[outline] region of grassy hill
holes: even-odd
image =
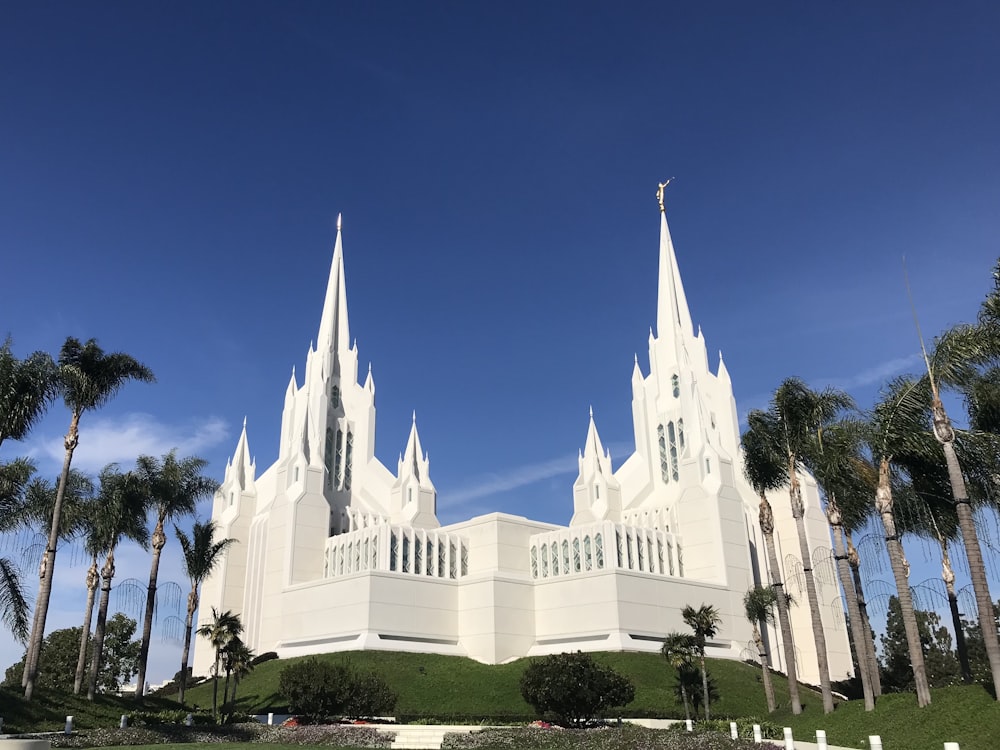
[[[347,663],[360,671],[374,671],[381,675],[398,695],[397,714],[408,717],[460,717],[470,720],[509,718],[513,720],[532,717],[532,710],[519,695],[519,680],[529,661],[525,659],[502,665],[485,665],[463,657],[374,651],[325,654],[317,657],[335,663]],[[595,660],[631,677],[636,689],[635,701],[628,707],[628,715],[683,718],[683,708],[674,700],[672,671],[659,655],[632,653],[594,653]],[[734,717],[767,714],[759,668],[728,660],[709,660],[709,670],[718,687],[720,699],[713,707],[713,715]],[[279,673],[295,659],[266,661],[240,683],[238,695],[241,708],[254,713],[281,712],[286,706],[278,691]],[[212,705],[212,683],[204,683],[188,691],[188,702],[204,708]],[[820,712],[822,703],[818,695],[808,689],[803,689],[805,704]],[[781,678],[775,680],[779,704],[788,702],[787,686]]]

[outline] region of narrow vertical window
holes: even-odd
[[[544,578],[548,577],[549,570],[548,561],[548,546],[544,544],[540,548],[541,577]]]
[[[616,541],[617,561],[617,565],[619,568],[623,567],[623,540],[621,531],[616,529]]]
[[[669,465],[667,457],[666,439],[663,425],[659,424],[657,428],[658,442],[660,458],[661,477],[664,484],[668,484],[670,479],[670,474]]]
[[[570,562],[569,545],[567,540],[563,540],[561,544],[562,555],[563,563],[562,567],[564,574],[568,574],[570,571]]]
[[[349,542],[347,548],[347,572],[349,573],[354,572],[354,568],[352,566],[352,562],[354,558],[354,542]]]
[[[335,461],[334,465],[335,469],[335,474],[334,485],[337,490],[342,486],[343,460],[343,432],[338,427],[336,434]]]
[[[573,555],[573,568],[574,572],[580,572],[581,568],[581,559],[580,542],[578,538],[574,538],[572,541]]]
[[[334,408],[338,408],[341,402],[340,395],[340,390],[339,385],[334,384],[331,389],[331,406]]]
[[[672,393],[673,397],[678,398],[680,394],[679,376],[676,374],[671,375],[671,381]]]
[[[711,465],[710,458],[706,457],[706,473],[709,474],[711,473]]]
[[[644,549],[645,545],[644,541],[638,532],[636,535],[636,546],[637,556],[638,570],[642,571],[646,571]]]
[[[678,438],[679,446],[682,451],[685,449],[684,418],[680,418],[677,423],[678,433]]]
[[[370,541],[366,538],[363,544],[363,554],[362,558],[361,569],[368,569],[369,565],[369,558],[370,560],[369,549]]]
[[[453,579],[457,578],[458,562],[458,551],[455,543],[451,542],[449,548],[450,553],[449,562],[449,577]]]
[[[591,536],[588,535],[584,537],[584,568],[588,571],[592,570],[593,565]]]
[[[629,531],[626,531],[626,545],[628,564],[628,569],[632,570],[635,569],[633,554],[634,542],[633,532]]]
[[[326,485],[329,490],[333,485],[334,467],[334,458],[335,454],[334,445],[334,434],[333,429],[328,427],[326,431],[326,435],[324,457],[324,461],[327,473],[326,481]]]
[[[402,542],[402,561],[401,572],[407,573],[410,569],[410,542],[408,534],[403,531]]]
[[[408,497],[407,501],[408,503],[412,503],[413,497],[413,492],[412,487],[408,489]]]
[[[461,547],[461,565],[460,572],[463,577],[468,574],[468,546],[462,542]]]
[[[422,551],[423,547],[419,539],[415,537],[414,542],[414,573],[419,575],[422,571],[422,562],[423,558]]]
[[[437,576],[443,579],[446,575],[446,553],[447,545],[446,541],[441,541],[439,538],[438,543],[438,557]]]
[[[434,571],[434,547],[432,539],[428,539],[426,542],[425,569],[425,574],[429,576],[433,575]]]
[[[552,564],[552,576],[559,576],[559,549],[556,542],[552,542],[550,547]]]
[[[351,490],[352,472],[353,433],[348,430],[346,442],[344,478],[344,490]]]
[[[234,493],[232,490],[229,494],[229,505],[232,506],[234,502]]]
[[[594,485],[595,500],[599,500],[600,498],[600,489],[598,485]]]
[[[674,423],[672,421],[668,423],[667,429],[669,444],[669,451],[671,474],[674,481],[677,481],[679,477],[678,456]]]
[[[294,480],[296,483],[299,479],[299,467],[296,466],[294,469]]]

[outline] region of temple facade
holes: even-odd
[[[497,512],[442,527],[436,516],[437,496],[415,421],[394,472],[375,456],[375,388],[370,369],[360,381],[357,348],[350,340],[340,221],[316,346],[309,348],[301,384],[294,371],[285,392],[278,459],[258,476],[249,448],[245,425],[214,501],[212,514],[221,536],[237,539],[203,587],[198,624],[210,619],[212,607],[241,614],[247,643],[257,654],[274,650],[281,656],[365,649],[400,650],[460,655],[493,664],[528,656],[576,650],[658,651],[665,633],[687,630],[680,613],[686,604],[716,606],[723,622],[708,655],[738,659],[757,658],[741,600],[748,588],[768,580],[758,524],[758,499],[741,472],[738,417],[730,375],[720,355],[713,373],[702,331],[693,327],[666,218],[661,203],[656,331],[650,330],[647,373],[636,359],[631,376],[635,451],[615,471],[591,413],[576,480],[566,493],[569,525],[561,526]],[[830,551],[830,537],[815,483],[803,476],[804,512],[834,681],[852,672],[845,620]],[[798,543],[786,491],[771,496],[783,580],[799,604],[790,610],[800,679],[819,681]],[[193,663],[194,674],[208,674],[214,655],[208,643],[199,638]],[[771,627],[766,634],[773,666],[784,668],[779,632]]]

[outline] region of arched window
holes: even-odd
[[[592,570],[592,548],[591,537],[588,535],[584,537],[584,564],[585,570],[589,571]]]
[[[672,393],[673,397],[678,398],[680,394],[679,376],[676,374],[671,375],[671,381]]]
[[[663,425],[659,424],[657,427],[658,442],[660,458],[661,478],[664,483],[668,485],[670,478],[670,473],[667,455],[666,439]]]

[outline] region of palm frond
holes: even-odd
[[[28,604],[14,564],[6,558],[0,558],[0,617],[18,640],[23,643],[28,639]]]

